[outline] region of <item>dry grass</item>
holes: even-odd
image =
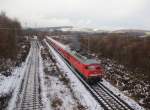
[[[56,96],[52,101],[51,105],[53,108],[57,108],[61,106],[62,106],[63,102],[60,98]]]

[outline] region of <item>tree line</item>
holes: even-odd
[[[16,20],[18,19],[12,19],[6,16],[5,12],[1,12],[0,15],[0,57],[9,58],[15,58],[17,51],[17,42],[18,38],[21,33],[21,27],[22,29],[20,22]]]

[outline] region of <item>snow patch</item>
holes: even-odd
[[[40,47],[39,56],[39,64],[40,62],[39,67],[40,80],[41,86],[41,91],[42,99],[42,103],[45,104],[45,110],[50,110],[51,108],[49,104],[50,104],[50,103],[46,96],[47,92],[47,90],[45,86],[44,85],[44,79],[43,66],[43,61],[40,53],[42,48],[42,46]]]

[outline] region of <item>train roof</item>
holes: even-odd
[[[71,54],[72,55],[77,59],[84,64],[90,64],[88,65],[93,64],[99,64],[99,62],[97,60],[93,59],[88,59],[87,57],[83,56],[75,51],[72,51],[70,52]]]
[[[59,42],[50,37],[48,37],[46,38],[52,41],[56,44],[65,49],[67,48],[67,46],[62,44],[62,43]]]
[[[67,46],[69,45],[64,45],[61,43],[49,37],[47,37],[49,40],[53,41],[53,42],[61,47],[73,56],[78,60],[84,64],[99,64],[99,62],[94,59],[88,59],[87,57],[83,56],[75,51],[73,51]]]
[[[87,59],[85,62],[85,64],[99,64],[99,62],[94,59]]]

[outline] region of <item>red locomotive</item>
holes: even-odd
[[[94,59],[88,59],[84,56],[81,55],[75,51],[73,51],[68,48],[64,45],[53,39],[49,37],[47,37],[47,38],[49,42],[63,57],[78,71],[87,81],[92,82],[90,81],[94,82],[92,81],[96,82],[102,79],[103,75],[103,71],[102,68],[98,62]]]

